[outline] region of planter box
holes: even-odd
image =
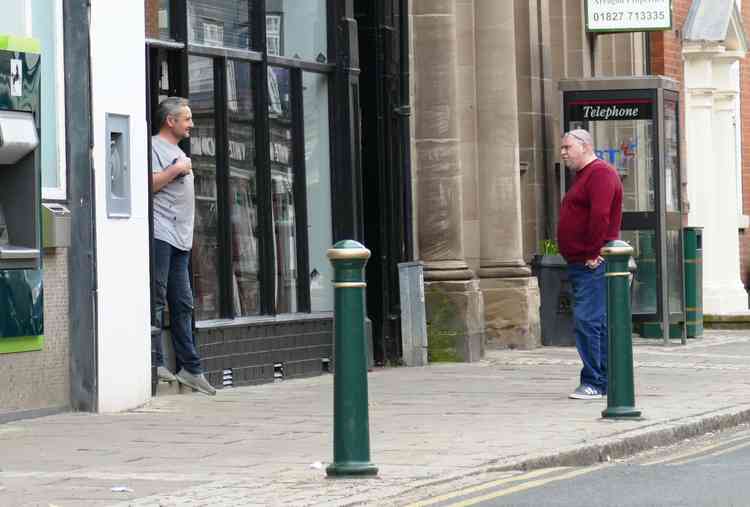
[[[542,339],[542,344],[546,346],[575,346],[575,338],[573,316],[573,296],[568,277],[566,261],[559,255],[536,255],[532,261],[532,272],[537,277],[540,293],[540,315]]]

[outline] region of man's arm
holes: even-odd
[[[608,167],[599,174],[593,175],[589,182],[589,186],[588,190],[591,204],[589,215],[588,230],[588,239],[592,245],[597,245],[597,252],[592,254],[592,258],[586,261],[586,265],[596,268],[601,262],[598,249],[603,246],[609,227],[612,203],[614,199],[616,191],[616,182],[617,176],[613,174],[609,174],[611,171]]]
[[[153,193],[157,193],[164,187],[180,176],[190,173],[192,169],[190,158],[183,158],[175,161],[174,163],[163,170],[158,172],[152,172],[152,189]]]

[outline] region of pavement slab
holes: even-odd
[[[545,347],[533,350],[488,350],[483,360],[476,363],[440,363],[426,367],[376,369],[369,374],[371,460],[380,468],[378,477],[362,479],[328,479],[324,471],[332,456],[333,375],[221,390],[214,398],[196,394],[161,396],[142,408],[119,414],[68,413],[0,425],[0,505],[39,506],[305,505],[398,505],[477,477],[493,478],[519,470],[549,466],[574,466],[612,459],[750,421],[750,334],[746,331],[708,331],[703,338],[665,347],[661,340],[634,340],[636,405],[644,412],[639,420],[612,421],[600,419],[607,400],[573,401],[566,397],[576,386],[581,363],[574,348]]]

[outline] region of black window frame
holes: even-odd
[[[297,273],[297,313],[311,313],[308,228],[303,85],[303,72],[309,72],[327,76],[329,95],[328,111],[331,128],[329,161],[332,178],[335,178],[334,152],[337,141],[332,127],[337,104],[334,92],[334,81],[339,68],[336,63],[321,63],[316,60],[267,55],[266,14],[280,14],[274,11],[266,13],[266,0],[248,0],[250,27],[250,50],[191,44],[188,40],[187,0],[172,0],[170,6],[171,41],[147,39],[147,72],[155,72],[162,58],[166,58],[177,77],[170,83],[170,93],[189,97],[188,56],[210,57],[214,63],[214,79],[217,201],[219,222],[217,231],[220,255],[218,277],[219,319],[249,318],[278,315],[275,297],[277,284],[273,240],[273,222],[271,196],[271,180],[269,98],[267,82],[269,66],[289,69],[292,124],[293,191],[294,195]],[[227,65],[230,60],[249,62],[251,66],[251,82],[264,84],[253,88],[255,159],[257,186],[258,231],[258,276],[260,287],[259,315],[237,315],[233,306],[231,243],[229,164]],[[337,42],[335,28],[341,4],[351,0],[326,0],[328,60],[336,53]],[[158,93],[151,86],[153,79],[149,76],[147,90],[150,111],[155,110]],[[336,209],[331,187],[332,213]],[[189,156],[189,143],[184,143],[183,148]]]

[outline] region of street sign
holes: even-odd
[[[667,30],[671,28],[672,18],[672,0],[586,0],[586,29],[590,32],[630,32]]]

